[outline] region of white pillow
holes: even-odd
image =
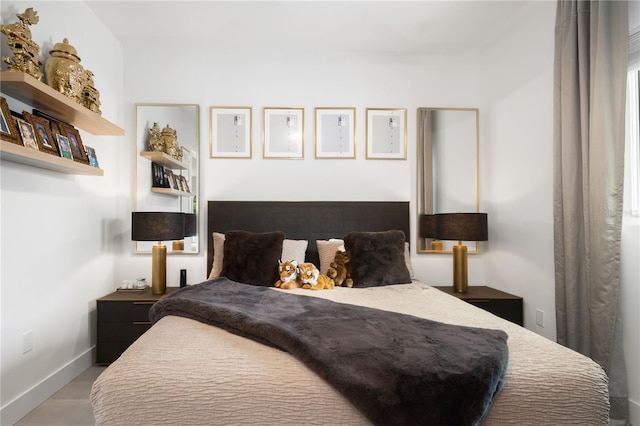
[[[305,261],[306,250],[308,245],[308,240],[293,240],[285,239],[283,242],[283,246],[281,258],[283,260],[297,260],[299,264]],[[222,269],[224,256],[224,247],[225,235],[221,233],[215,232],[213,234],[214,256],[212,264],[212,268],[208,280],[220,277]]]

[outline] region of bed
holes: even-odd
[[[243,237],[283,231],[292,253],[299,257],[302,244],[305,259],[326,269],[329,253],[341,244],[348,243],[353,251],[352,238],[375,237],[400,234],[409,239],[409,202],[267,202],[209,201],[208,205],[207,260],[209,280],[188,289],[183,297],[200,302],[197,295],[231,289],[230,296],[246,291],[263,302],[264,310],[278,304],[331,306],[351,316],[376,315],[414,321],[422,328],[425,324],[447,331],[451,327],[465,333],[479,330],[484,339],[505,337],[503,350],[508,356],[496,381],[485,410],[477,417],[452,416],[448,421],[429,416],[416,421],[397,412],[385,418],[381,406],[396,390],[376,389],[371,396],[356,398],[306,358],[308,350],[297,340],[284,346],[255,340],[225,324],[212,325],[169,310],[172,301],[168,296],[152,307],[155,324],[98,377],[92,388],[91,399],[97,425],[153,424],[210,425],[365,425],[370,424],[607,425],[609,408],[606,374],[595,362],[573,351],[418,281],[413,276],[407,242],[403,242],[402,258],[410,279],[359,288],[336,287],[332,290],[281,289],[251,286],[222,278],[214,278],[221,253],[229,255],[237,230]],[[453,390],[437,385],[423,393],[425,411],[436,410],[438,397],[454,395]],[[458,351],[470,364],[486,362],[487,356],[474,356],[479,349],[470,348]],[[372,400],[379,393],[388,395],[362,409],[362,399]],[[397,353],[405,352],[403,342],[392,346]],[[231,302],[222,304],[221,309],[235,309]],[[411,390],[411,398],[422,398],[421,393]],[[239,273],[229,268],[227,258],[225,272]],[[465,387],[455,398],[464,398]],[[431,358],[421,354],[417,362]],[[245,258],[239,262],[251,267]],[[459,411],[466,411],[461,401]]]

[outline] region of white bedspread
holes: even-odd
[[[140,338],[96,380],[91,395],[97,425],[362,425],[370,423],[331,387],[289,354],[195,321],[178,317],[164,317]],[[410,284],[362,289],[337,288],[330,291],[288,290],[293,293],[400,312],[447,323],[503,329],[509,334],[509,362],[504,387],[495,400],[483,425],[608,425],[608,399],[606,375],[600,367],[589,359],[536,334],[419,282]]]

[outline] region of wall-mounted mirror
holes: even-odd
[[[189,229],[185,229],[185,239],[176,241],[164,241],[168,254],[197,254],[199,250],[198,216],[199,162],[199,106],[195,104],[135,104],[136,133],[133,144],[134,152],[134,196],[133,211],[155,211],[196,213],[196,224]],[[155,242],[138,241],[134,243],[134,253],[150,253]]]
[[[478,159],[479,145],[479,108],[437,108],[425,107],[417,109],[417,222],[419,226],[421,215],[440,213],[479,212],[479,163]],[[422,238],[418,230],[417,235],[417,253],[451,253],[455,241],[437,241],[430,238]],[[477,242],[466,242],[470,253],[477,253],[479,246]]]

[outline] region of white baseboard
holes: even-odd
[[[0,409],[0,425],[13,425],[30,412],[79,375],[93,365],[95,348],[93,347],[70,362],[12,401],[8,403]]]
[[[630,424],[633,426],[640,426],[640,402],[634,401],[630,399],[629,400]]]

